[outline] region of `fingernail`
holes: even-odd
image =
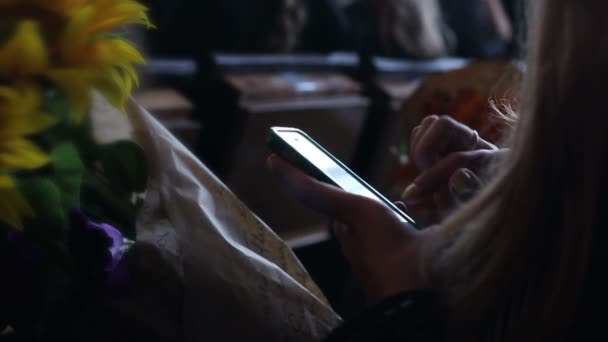
[[[450,183],[450,190],[454,196],[460,200],[464,201],[470,199],[473,195],[477,189],[478,184],[475,178],[470,171],[466,170],[462,170],[456,173]]]
[[[417,187],[415,184],[411,184],[405,189],[401,195],[401,199],[404,200],[405,200],[409,199],[415,195],[417,191]]]

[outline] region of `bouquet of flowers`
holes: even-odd
[[[140,24],[150,27],[145,6],[133,0],[0,0],[0,273],[0,339],[11,337],[23,341],[83,339],[78,330],[82,309],[89,298],[101,291],[118,297],[129,287],[129,277],[123,257],[135,239],[135,218],[146,188],[147,172],[143,150],[131,140],[102,145],[93,138],[90,115],[94,93],[99,92],[117,108],[123,108],[138,80],[134,65],[145,62],[143,57],[118,28],[128,24]]]
[[[195,341],[202,340],[319,341],[341,321],[287,245],[237,199],[199,160],[144,109],[127,100],[138,79],[134,67],[144,59],[118,28],[129,23],[151,26],[144,6],[133,0],[0,0],[0,340],[35,341]]]

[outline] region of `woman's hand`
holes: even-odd
[[[481,182],[477,175],[479,171],[491,164],[493,160],[505,154],[508,150],[500,150],[494,145],[480,138],[477,132],[447,116],[437,116],[433,115],[424,119],[421,124],[412,131],[410,157],[421,172],[417,179],[404,191],[403,200],[407,203],[414,203],[421,199],[434,196],[438,205],[442,207],[451,206],[454,200],[460,201],[467,200],[481,187]]]
[[[394,212],[382,203],[370,198],[352,194],[330,185],[318,181],[308,176],[276,156],[271,156],[268,161],[270,168],[287,190],[307,206],[343,223],[338,225],[335,232],[344,253],[371,302],[375,302],[395,294],[424,286],[419,263],[420,259],[419,254],[420,242],[427,232],[416,231],[413,227],[401,222]],[[403,208],[404,204],[397,204]]]

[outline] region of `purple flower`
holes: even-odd
[[[119,230],[108,224],[96,223],[87,218],[81,210],[77,209],[70,210],[71,227],[70,236],[70,250],[82,275],[91,282],[98,283],[104,286],[113,293],[119,294],[123,292],[128,284],[128,275],[126,262],[124,256],[131,243],[122,234]]]

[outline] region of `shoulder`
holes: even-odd
[[[389,298],[364,312],[356,318],[346,322],[332,333],[324,342],[365,342],[369,341],[380,342],[405,341],[412,342],[422,341],[427,342],[444,342],[439,315],[440,307],[438,297],[433,291],[420,291],[412,291]]]

